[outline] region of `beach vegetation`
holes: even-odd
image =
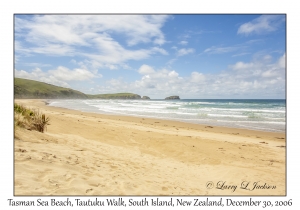
[[[49,124],[50,119],[38,110],[32,110],[22,105],[15,103],[14,106],[14,125],[15,129],[17,127],[25,128],[29,130],[36,130],[43,133]]]

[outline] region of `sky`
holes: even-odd
[[[286,99],[286,84],[286,15],[237,15],[205,15],[201,14],[175,15],[167,15],[14,15],[14,73],[15,77],[35,80],[70,88],[89,94],[130,92],[156,99],[161,99],[171,95],[178,95],[183,99]]]

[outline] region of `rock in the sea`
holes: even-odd
[[[179,96],[168,96],[170,97],[166,97],[165,100],[180,100]]]
[[[143,96],[142,99],[145,100],[149,100],[151,98],[147,96]]]

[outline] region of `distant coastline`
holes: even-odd
[[[97,94],[93,95],[89,94],[85,94],[79,91],[68,88],[65,88],[49,84],[42,82],[31,80],[18,78],[14,78],[14,97],[17,99],[142,99],[140,95],[132,93],[124,93],[102,94]]]
[[[42,82],[31,80],[19,78],[14,78],[14,98],[17,99],[123,99],[125,100],[130,99],[130,100],[134,99],[151,100],[149,96],[145,96],[141,97],[140,95],[133,93],[121,93],[99,94],[94,94],[96,95],[82,93],[82,92],[68,88],[65,88],[49,84]],[[170,96],[165,98],[165,100],[180,100],[179,96]]]

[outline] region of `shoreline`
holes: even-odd
[[[146,115],[135,113],[128,113],[126,114],[118,112],[100,111],[98,109],[89,111],[77,109],[77,111],[107,115],[116,116],[125,116],[141,118],[147,118],[160,120],[173,121],[186,123],[191,124],[219,127],[229,128],[233,128],[245,130],[256,131],[268,132],[281,133],[285,133],[286,131],[286,124],[284,127],[280,128],[270,127],[266,127],[266,125],[261,125],[255,124],[260,122],[260,121],[251,121],[250,120],[248,125],[243,124],[243,120],[242,122],[238,124],[234,123],[234,121],[230,121],[229,120],[227,124],[221,123],[222,119],[212,119],[214,118],[207,119],[210,121],[200,121],[197,119],[179,118],[181,117],[171,116],[172,117],[165,116],[163,117],[155,115]],[[278,122],[269,122],[267,121],[263,123],[271,124],[275,123],[276,124]],[[57,106],[52,106],[54,107],[72,109],[72,108],[63,107]],[[44,103],[49,104],[49,100],[51,103],[51,98]],[[246,120],[244,123],[248,123]],[[161,101],[166,101],[164,100],[158,100]],[[253,122],[254,124],[252,125],[251,125]],[[55,98],[54,101],[56,101]]]
[[[212,132],[231,133],[238,133],[246,135],[250,135],[253,132],[263,136],[280,136],[279,139],[286,139],[286,132],[282,131],[277,131],[257,130],[244,128],[232,127],[219,126],[219,125],[202,124],[196,123],[177,120],[159,118],[144,116],[121,115],[111,113],[111,114],[91,112],[87,112],[79,110],[71,109],[62,107],[52,106],[48,106],[49,102],[42,99],[22,99],[25,100],[35,100],[44,102],[46,106],[61,109],[67,110],[74,111],[87,114],[94,114],[111,119],[116,120],[121,119],[128,122],[137,121],[138,123],[140,119],[145,119],[153,121],[162,121],[167,123],[170,124],[178,123],[185,127],[190,127],[204,131],[204,130]],[[216,128],[218,131],[213,130],[210,128]],[[21,99],[16,99],[19,100],[23,100]],[[284,135],[283,137],[281,136]]]
[[[204,125],[142,117],[110,115],[86,112],[50,106],[45,105],[45,99],[15,99],[15,102],[20,103],[28,107],[37,108],[51,118],[46,133],[16,129],[15,134],[19,140],[15,140],[15,195],[64,195],[285,195],[286,175],[285,132],[279,133]],[[268,185],[276,185],[276,189],[270,190],[247,190],[237,189],[233,192],[229,190],[209,189],[205,188],[205,183],[212,181],[216,184],[222,180],[231,185],[239,185],[244,181],[254,182],[259,181]],[[37,191],[26,189],[26,186],[35,186]],[[40,172],[35,172],[28,168],[36,168]]]

